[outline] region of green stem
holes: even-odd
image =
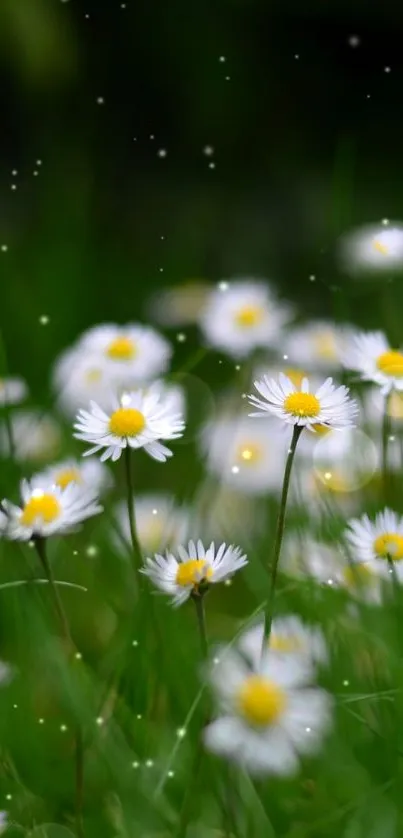
[[[385,395],[384,408],[382,424],[382,439],[381,443],[382,459],[382,485],[383,499],[386,506],[388,503],[390,484],[389,486],[390,480],[388,464],[388,445],[391,428],[391,424],[389,412],[390,395]]]
[[[206,624],[204,602],[204,594],[194,594],[192,598],[195,605],[197,619],[200,638],[202,654],[203,659],[206,659],[208,654],[208,645],[206,628]]]
[[[134,570],[137,574],[142,565],[142,553],[137,534],[135,519],[134,492],[131,465],[131,450],[129,446],[126,446],[124,453],[125,467],[127,490],[127,508],[131,540],[132,550],[132,557]]]
[[[5,405],[4,409],[5,425],[8,442],[8,452],[10,460],[15,461],[15,446],[13,432],[10,405]]]
[[[279,561],[284,531],[287,501],[292,467],[298,441],[304,426],[295,425],[285,467],[281,497],[271,567],[269,594],[266,603],[264,625],[264,633],[262,647],[262,651],[266,647],[270,634],[273,615],[273,607]]]
[[[84,838],[84,834],[82,814],[83,810],[84,784],[84,751],[82,733],[80,727],[77,725],[75,740],[75,802],[76,808],[75,817],[77,838]]]
[[[52,571],[47,555],[46,546],[46,542],[44,538],[39,537],[35,539],[35,544],[38,555],[52,591],[55,608],[58,615],[64,636],[69,645],[72,646],[72,641],[68,622],[55,580]]]

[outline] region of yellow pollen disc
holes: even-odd
[[[388,403],[388,413],[391,418],[396,419],[403,420],[403,394],[399,391],[392,391],[389,396]]]
[[[299,637],[293,636],[288,636],[271,633],[269,641],[269,648],[273,651],[284,653],[289,653],[302,651],[303,645]]]
[[[320,402],[313,394],[309,393],[296,392],[287,396],[284,402],[284,408],[287,412],[296,417],[313,418],[319,414],[320,410]]]
[[[374,239],[373,246],[376,251],[382,255],[386,255],[385,256],[389,254],[389,250],[387,246],[378,239]]]
[[[235,320],[237,325],[243,328],[253,327],[253,326],[257,325],[262,321],[264,312],[262,308],[258,306],[244,306],[237,311],[235,315]]]
[[[331,361],[337,359],[337,348],[335,338],[331,331],[319,334],[314,337],[314,344],[317,354],[323,359]]]
[[[286,696],[283,690],[275,683],[259,675],[252,675],[245,680],[238,693],[237,702],[239,710],[246,720],[253,725],[264,726],[274,723],[280,717],[286,706]]]
[[[59,516],[61,509],[59,502],[52,494],[44,494],[37,497],[32,497],[25,505],[20,518],[20,522],[24,525],[31,526],[37,519],[41,519],[42,523],[48,524],[54,521]]]
[[[262,453],[261,447],[255,444],[245,444],[240,447],[238,451],[237,460],[243,463],[248,464],[252,464],[257,462],[261,459]]]
[[[101,370],[95,368],[87,371],[85,378],[87,383],[90,384],[94,384],[98,383],[101,379],[102,378],[102,374]]]
[[[399,377],[403,377],[403,355],[401,352],[394,350],[389,350],[380,355],[377,360],[377,366],[380,371],[388,375]]]
[[[394,561],[403,559],[403,536],[396,533],[386,533],[379,536],[374,542],[374,551],[379,558],[390,559]]]
[[[81,478],[79,470],[75,468],[69,468],[71,469],[66,469],[60,472],[59,473],[56,478],[56,483],[60,488],[65,489],[71,482],[82,483]]]
[[[106,351],[107,356],[113,360],[122,361],[130,360],[135,356],[136,352],[135,346],[132,340],[127,337],[121,336],[112,341],[107,348]]]
[[[324,436],[328,434],[332,429],[327,426],[323,424],[320,424],[316,423],[312,425],[313,430],[318,434],[321,436]]]
[[[344,569],[343,574],[347,587],[360,587],[364,585],[368,585],[372,581],[374,576],[373,571],[368,568],[365,564],[356,564],[358,565],[349,566]]]
[[[197,586],[203,579],[208,580],[212,575],[212,571],[211,567],[206,567],[205,572],[204,569],[207,562],[203,559],[198,560],[191,560],[179,563],[176,576],[176,583],[181,586],[188,586],[192,585]]]
[[[295,387],[299,388],[301,386],[303,379],[307,377],[307,375],[304,371],[297,369],[291,368],[287,368],[283,370],[284,374],[288,377]]]
[[[122,407],[115,411],[111,416],[109,420],[109,429],[112,434],[121,437],[133,437],[140,433],[144,428],[146,423],[144,415],[139,411],[133,408],[124,408]]]

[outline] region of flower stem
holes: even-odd
[[[297,445],[303,426],[295,425],[293,431],[291,442],[287,457],[284,474],[280,504],[271,567],[269,594],[266,602],[262,651],[266,647],[270,634],[273,615],[273,607],[278,568],[281,549],[284,531],[287,500],[292,467]]]
[[[59,618],[63,634],[69,646],[72,647],[72,641],[68,622],[55,580],[54,579],[51,567],[47,555],[45,539],[39,537],[35,539],[35,544],[37,552],[52,591],[55,608]]]
[[[131,450],[129,446],[126,446],[124,453],[125,467],[127,490],[127,507],[132,549],[132,554],[133,566],[136,574],[142,565],[142,553],[137,534],[135,519],[134,496],[134,491],[131,466]]]
[[[387,506],[389,496],[390,484],[389,486],[390,480],[388,464],[388,445],[391,428],[391,424],[389,412],[390,395],[385,395],[384,408],[382,424],[382,440],[381,444],[382,458],[382,489],[384,502]]]
[[[204,602],[204,594],[193,594],[192,598],[195,605],[197,619],[200,638],[202,655],[203,659],[206,659],[208,654],[208,645],[206,628],[206,624]]]
[[[75,803],[76,807],[75,816],[76,830],[77,838],[84,838],[84,833],[82,815],[83,807],[84,785],[84,753],[82,733],[81,729],[77,724],[75,739]]]

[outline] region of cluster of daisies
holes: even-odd
[[[223,408],[200,429],[198,444],[207,471],[214,479],[219,493],[210,499],[215,512],[222,489],[229,489],[230,506],[241,500],[235,516],[244,526],[247,497],[279,496],[292,439],[301,465],[292,476],[289,505],[306,505],[315,510],[328,490],[339,496],[352,495],[379,470],[379,453],[371,438],[356,428],[361,413],[369,429],[380,426],[384,411],[396,422],[403,418],[403,352],[390,346],[382,332],[358,334],[350,325],[338,327],[326,321],[292,326],[292,308],[277,300],[267,282],[243,279],[220,284],[199,294],[198,322],[206,346],[250,366],[255,392],[224,401]],[[75,438],[88,446],[81,461],[71,459],[43,469],[21,484],[21,503],[0,502],[0,527],[6,539],[35,541],[71,531],[87,519],[102,512],[100,498],[114,479],[109,467],[123,456],[129,469],[140,449],[162,464],[172,456],[171,445],[185,434],[186,404],[184,390],[165,381],[173,351],[167,340],[150,326],[131,324],[127,326],[103,325],[88,330],[57,362],[53,378],[59,411],[73,421]],[[322,633],[292,615],[274,620],[266,644],[261,622],[243,635],[230,648],[218,650],[208,673],[222,712],[204,731],[208,749],[234,759],[253,772],[290,774],[297,769],[299,756],[314,751],[331,725],[332,698],[317,685],[319,669],[327,664],[328,654]],[[143,556],[142,573],[177,606],[202,597],[211,586],[229,579],[248,563],[242,548],[217,538],[202,541],[196,536],[207,533],[206,517],[165,494],[136,496],[133,513]],[[401,577],[399,559],[403,558],[403,519],[387,508],[372,521],[367,516],[351,518],[341,545],[328,545],[316,540],[310,532],[285,534],[280,569],[289,575],[311,576],[321,584],[345,587],[353,594],[379,603],[392,572]],[[12,407],[26,395],[24,382],[8,379],[0,386],[9,421],[0,432],[0,451],[13,450],[22,461],[32,459],[29,429],[18,431],[26,418]],[[372,383],[359,406],[346,386],[334,379],[342,369],[351,371],[359,381]],[[115,513],[118,530],[116,543],[130,545],[131,529],[126,504],[120,504]],[[256,523],[253,513],[249,520],[252,533]],[[390,468],[396,461],[390,452]]]

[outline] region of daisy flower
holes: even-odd
[[[155,378],[162,374],[168,367],[172,352],[171,346],[154,328],[137,324],[128,324],[124,326],[118,326],[114,324],[103,324],[91,328],[81,336],[78,347],[84,354],[89,353],[99,357],[100,361],[116,382],[120,382],[126,388]]]
[[[312,321],[291,330],[284,341],[284,345],[290,365],[297,363],[309,369],[328,370],[340,366],[340,356],[346,343],[347,337],[351,330],[326,321]]]
[[[209,725],[204,732],[204,742],[208,750],[234,761],[251,774],[258,775],[272,774],[283,776],[293,775],[299,768],[299,757],[316,752],[331,723],[332,703],[330,696],[323,690],[306,686],[300,679],[300,669],[291,658],[289,663],[270,653],[265,654],[258,669],[251,667],[236,653],[227,652],[210,670],[210,680],[224,714]]]
[[[167,552],[165,556],[156,553],[153,559],[147,557],[145,566],[142,572],[150,578],[154,585],[165,593],[172,596],[172,602],[174,606],[179,606],[193,594],[198,594],[201,587],[224,581],[229,578],[237,571],[247,564],[247,559],[239,547],[228,546],[224,543],[216,550],[213,542],[207,549],[199,539],[196,544],[190,540],[186,549],[180,544],[177,549],[178,559],[172,552]]]
[[[252,405],[258,408],[259,412],[249,415],[261,418],[267,413],[271,413],[289,424],[302,426],[314,432],[323,425],[333,428],[341,429],[352,425],[358,411],[356,404],[350,397],[348,388],[341,386],[335,386],[332,382],[332,378],[328,378],[314,393],[310,391],[310,384],[308,379],[304,378],[300,388],[295,386],[289,378],[280,373],[278,382],[265,376],[262,380],[255,381],[254,385],[260,396],[250,395],[249,400]]]
[[[8,378],[0,378],[0,406],[11,405],[15,405],[20,403],[27,397],[28,391],[27,385],[22,378],[14,377],[10,377]]]
[[[322,584],[334,585],[338,578],[344,561],[341,551],[315,539],[303,532],[286,535],[283,542],[282,555],[282,572],[300,579],[310,578]]]
[[[229,416],[224,416],[206,425],[201,438],[202,445],[207,461],[206,466],[209,471],[219,477],[223,483],[231,485],[239,491],[255,495],[264,494],[269,491],[276,491],[281,487],[284,468],[281,452],[286,456],[287,440],[275,424],[273,425],[270,419],[265,423],[257,423],[248,417],[237,418]]]
[[[403,264],[403,225],[398,225],[369,225],[353,231],[346,235],[341,243],[341,257],[347,270],[354,272],[364,271],[387,272],[401,268]]]
[[[293,666],[301,668],[301,678],[307,681],[311,680],[317,666],[328,662],[328,654],[326,642],[322,632],[318,627],[308,626],[297,615],[288,615],[273,619],[267,648],[272,656],[280,661],[291,662]],[[262,621],[243,633],[238,642],[239,649],[255,668],[259,668],[264,632],[264,622]]]
[[[210,293],[201,317],[200,325],[207,343],[217,349],[221,349],[234,357],[245,357],[256,348],[271,346],[277,339],[284,325],[288,320],[290,315],[289,308],[276,301],[267,283],[253,280],[239,280],[228,283],[223,281]]]
[[[112,377],[102,356],[89,353],[75,346],[65,351],[57,360],[53,372],[53,388],[57,394],[58,408],[68,416],[74,416],[79,408],[88,404],[92,400],[96,401],[101,407],[110,407],[110,394],[114,387]]]
[[[134,505],[134,514],[137,534],[140,545],[145,552],[154,552],[177,546],[186,537],[189,527],[189,513],[185,508],[177,506],[173,497],[169,495],[160,495],[151,494],[136,497]],[[115,516],[120,536],[119,541],[120,546],[123,541],[131,550],[131,542],[130,529],[127,509],[127,505],[124,501],[116,507]]]
[[[61,442],[61,434],[59,426],[53,417],[38,410],[14,412],[10,418],[16,459],[21,462],[32,462],[44,460],[54,457],[59,449]],[[0,426],[0,454],[7,457],[9,450],[9,442],[6,425],[3,421]]]
[[[353,561],[364,564],[368,569],[388,579],[390,569],[389,564],[393,562],[398,578],[403,581],[403,567],[400,560],[403,559],[403,518],[388,508],[378,513],[373,522],[366,514],[359,518],[350,520],[345,535],[347,544],[350,549]]]
[[[384,334],[379,331],[374,332],[364,332],[356,335],[352,340],[348,349],[344,354],[342,359],[346,368],[356,371],[360,374],[360,378],[365,381],[372,381],[381,387],[381,392],[386,395],[393,389],[403,390],[403,351],[391,348]]]
[[[149,304],[149,309],[152,319],[161,324],[172,327],[189,325],[197,322],[211,288],[209,283],[198,280],[190,280],[182,284],[160,291],[151,300]]]
[[[172,411],[171,402],[164,399],[157,390],[146,395],[141,390],[125,394],[119,399],[114,399],[114,409],[106,413],[94,402],[90,403],[90,411],[80,410],[77,416],[77,421],[74,426],[76,430],[75,437],[93,445],[83,456],[87,456],[105,449],[101,457],[101,462],[110,458],[114,461],[118,460],[126,446],[135,449],[144,448],[153,459],[163,462],[172,455],[171,451],[159,441],[177,439],[183,435],[184,423],[180,415]]]
[[[6,500],[2,500],[2,506],[7,516],[7,525],[5,534],[9,539],[27,541],[33,538],[45,538],[54,534],[67,532],[86,519],[101,512],[102,508],[98,503],[97,495],[92,490],[84,490],[75,483],[71,483],[64,489],[54,485],[38,485],[42,477],[38,476],[29,482],[24,479],[21,484],[22,507],[17,506]]]
[[[72,459],[67,459],[48,468],[41,473],[40,477],[45,484],[55,485],[64,490],[70,483],[75,483],[82,488],[91,490],[97,494],[108,488],[112,485],[112,478],[110,473],[106,467],[96,458],[91,458],[83,462]]]

